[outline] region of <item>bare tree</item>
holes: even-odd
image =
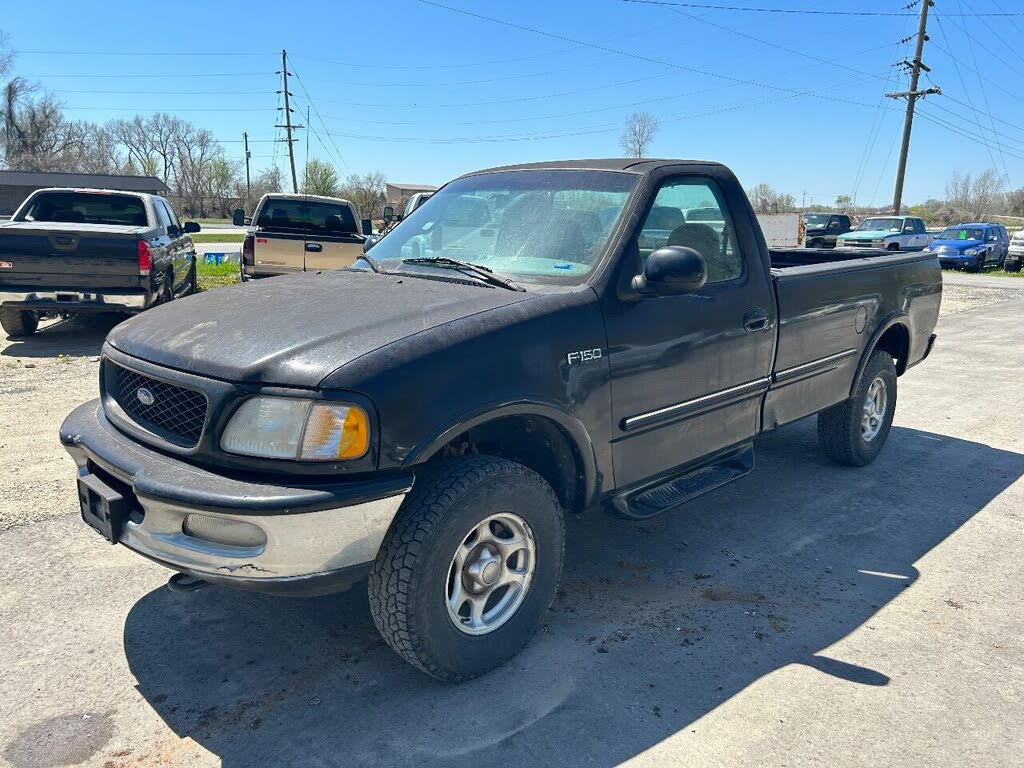
[[[355,205],[362,218],[378,219],[382,216],[385,197],[386,176],[378,171],[368,173],[363,175],[353,174],[347,177],[340,192],[341,196],[350,201]]]
[[[998,213],[1005,200],[1003,180],[995,170],[987,169],[975,177],[969,173],[965,175],[956,170],[946,186],[946,200],[941,212],[941,217],[949,223],[957,223],[982,221]]]
[[[795,199],[792,195],[779,192],[767,183],[761,183],[746,191],[747,195],[756,213],[763,214],[771,214],[789,212],[795,210]]]
[[[629,115],[626,119],[623,131],[619,139],[619,144],[624,154],[630,157],[641,158],[645,156],[647,149],[653,138],[658,128],[658,121],[652,114],[645,112],[636,112]]]
[[[270,166],[257,174],[251,181],[251,194],[246,208],[254,206],[265,194],[279,192],[283,189],[283,178],[280,168],[274,166]],[[236,197],[240,200],[246,200],[246,188],[244,179],[240,179],[235,183]]]
[[[339,189],[339,179],[336,170],[330,163],[314,158],[307,162],[303,174],[301,189],[303,193],[314,195],[331,196],[337,196]]]

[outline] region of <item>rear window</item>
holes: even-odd
[[[316,201],[308,201],[300,199],[271,199],[266,201],[261,210],[256,225],[264,229],[303,232],[332,233],[356,233],[358,230],[352,210],[346,205]]]
[[[142,199],[134,196],[116,194],[60,191],[62,192],[41,192],[34,197],[29,205],[15,220],[22,221],[78,223],[137,226],[146,226],[148,222],[145,205]]]

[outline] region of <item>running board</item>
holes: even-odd
[[[749,474],[754,469],[754,452],[752,444],[748,444],[697,467],[663,481],[614,497],[612,504],[617,513],[630,519],[646,519],[674,509],[703,494]]]

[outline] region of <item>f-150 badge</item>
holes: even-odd
[[[580,364],[602,358],[602,351],[599,347],[594,349],[574,351],[567,353],[567,361],[570,365],[575,364]]]

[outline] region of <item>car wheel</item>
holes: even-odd
[[[897,391],[897,375],[894,360],[887,352],[876,350],[871,355],[859,379],[853,397],[818,414],[817,427],[819,446],[834,461],[852,466],[863,466],[873,461],[883,446],[890,431],[895,411]]]
[[[1015,261],[1011,265],[1007,266],[1004,265],[1005,272],[1020,273],[1022,264],[1021,261]]]
[[[561,575],[565,537],[564,518],[553,489],[539,475],[521,464],[497,457],[477,456],[447,460],[424,470],[397,515],[372,567],[369,579],[369,601],[374,623],[391,648],[421,671],[447,682],[459,682],[482,674],[516,655],[537,629],[554,596]]]
[[[812,240],[807,246],[808,248],[815,249],[822,247],[822,242],[819,240]]]
[[[159,303],[164,304],[174,300],[174,295],[173,290],[174,278],[173,271],[169,269],[165,274],[161,286]]]
[[[900,251],[900,245],[898,242],[894,242],[887,245],[886,249],[890,251]]]
[[[24,310],[11,307],[0,307],[0,326],[10,337],[14,338],[32,336],[38,328],[39,318],[37,313],[30,310]]]

